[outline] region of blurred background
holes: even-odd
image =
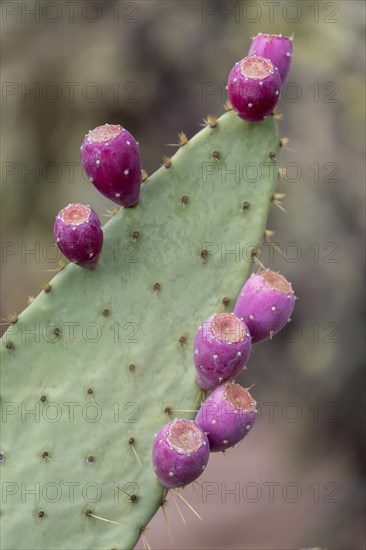
[[[55,213],[70,201],[91,203],[101,217],[112,206],[84,178],[79,161],[79,147],[86,131],[105,122],[120,123],[131,131],[140,143],[144,168],[150,173],[161,164],[162,155],[173,152],[166,144],[175,143],[180,130],[192,137],[206,114],[222,114],[227,76],[234,62],[246,55],[252,35],[258,32],[294,35],[293,65],[279,104],[284,116],[279,131],[290,139],[288,148],[282,150],[280,164],[286,169],[278,185],[287,213],[273,207],[268,224],[279,252],[267,243],[262,249],[262,263],[283,273],[292,282],[299,298],[292,321],[283,334],[258,346],[242,384],[255,386],[252,391],[262,411],[256,429],[236,451],[213,455],[200,486],[186,490],[186,497],[204,519],[203,523],[181,502],[188,525],[184,526],[172,501],[167,510],[176,549],[267,549],[318,548],[359,550],[365,548],[364,402],[364,156],[364,37],[365,7],[362,1],[310,2],[199,1],[127,1],[32,2],[2,2],[2,132],[1,149],[2,319],[21,311],[58,267],[52,232]],[[172,548],[160,510],[145,533],[151,548]]]

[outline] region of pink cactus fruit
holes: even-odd
[[[169,488],[175,488],[184,486],[192,482],[201,475],[207,464],[210,451],[207,437],[203,430],[192,421],[176,419],[164,426],[155,437],[153,445],[152,457],[154,470],[159,480],[164,487]]]
[[[294,308],[296,298],[291,284],[282,275],[267,269],[251,275],[242,288],[234,308],[234,313],[243,321],[247,324],[250,333],[252,337],[252,343],[256,343],[270,338],[281,330],[289,320]]]
[[[256,403],[247,389],[238,384],[229,383],[218,387],[206,400],[201,406],[197,415],[195,421],[207,435],[210,446],[210,451],[215,452],[222,451],[234,446],[244,438],[250,431],[256,419],[257,414]]]
[[[251,338],[247,327],[245,323],[232,313],[222,313],[212,315],[200,326],[196,334],[194,342],[194,362],[197,374],[196,379],[201,388],[206,389],[211,389],[223,383],[234,379],[244,368],[251,352]]]
[[[138,144],[132,135],[120,125],[112,125],[106,124],[93,129],[85,136],[81,148],[81,159],[85,172],[95,187],[105,196],[119,205],[130,207],[138,202],[142,178],[140,154]]]
[[[95,211],[89,206],[77,203],[66,206],[58,214],[54,226],[54,235],[56,243],[61,251],[71,262],[75,263],[84,268],[90,269],[95,267],[98,262],[103,243],[103,233],[100,221]]]
[[[227,88],[229,99],[235,111],[239,117],[249,122],[258,122],[262,120],[273,111],[278,101],[281,87],[281,80],[278,69],[274,66],[270,60],[259,56],[251,56],[243,59],[235,64],[229,75]]]
[[[286,36],[265,34],[260,33],[255,37],[253,39],[247,56],[257,55],[270,60],[275,67],[277,67],[280,75],[282,87],[290,70],[292,58],[292,38]]]

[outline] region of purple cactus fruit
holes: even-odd
[[[164,426],[155,437],[152,454],[153,464],[155,472],[162,485],[167,488],[175,488],[187,485],[195,480],[201,475],[207,464],[210,450],[207,437],[203,430],[190,420],[184,420],[176,419]]]
[[[251,339],[249,331],[245,323],[232,313],[220,313],[209,317],[199,328],[196,334],[194,342],[194,360],[197,376],[196,374],[197,383],[204,389],[211,389],[222,383],[232,380],[243,370],[251,352]]]
[[[278,68],[282,84],[283,85],[286,79],[291,66],[292,56],[292,38],[280,35],[273,35],[260,33],[255,37],[253,39],[247,56],[252,56],[254,55],[263,57],[270,60],[274,66]]]
[[[247,57],[236,63],[229,75],[227,88],[229,99],[235,111],[239,117],[249,122],[257,122],[262,120],[272,112],[278,102],[281,84],[281,80],[278,69],[269,60],[259,56]]]
[[[64,208],[58,213],[54,226],[54,235],[57,245],[61,251],[70,261],[75,263],[82,267],[91,269],[95,267],[98,262],[103,243],[103,233],[100,221],[92,207],[77,203],[75,204],[70,204]]]
[[[281,275],[268,269],[251,275],[243,287],[238,298],[234,308],[234,313],[247,324],[249,330],[252,337],[252,342],[255,343],[262,341],[271,337],[282,329],[288,321],[293,311],[296,297],[290,283]]]
[[[86,174],[97,189],[106,197],[118,204],[127,207],[135,205],[139,198],[142,175],[140,154],[138,144],[130,133],[120,125],[110,125],[106,124],[90,131],[85,137],[81,149],[81,160]]]
[[[218,387],[206,400],[201,406],[195,420],[197,424],[207,435],[211,452],[215,452],[222,451],[235,445],[244,438],[251,429],[256,419],[257,414],[256,403],[253,399],[248,390],[237,384],[230,383]]]

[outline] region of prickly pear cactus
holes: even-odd
[[[57,275],[8,330],[2,340],[1,385],[3,431],[1,446],[2,502],[2,543],[4,549],[132,549],[144,528],[163,502],[164,491],[154,474],[151,461],[151,450],[155,433],[168,421],[167,416],[193,417],[173,410],[194,409],[200,391],[195,382],[192,349],[194,336],[200,323],[215,311],[231,311],[240,288],[252,269],[251,254],[262,239],[274,189],[279,141],[276,119],[271,116],[259,124],[251,125],[240,119],[232,111],[215,120],[180,148],[173,157],[145,182],[138,205],[118,212],[104,227],[105,243],[99,264],[92,272],[71,264]]]

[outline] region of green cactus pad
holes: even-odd
[[[8,330],[2,339],[1,386],[3,431],[1,444],[2,504],[2,548],[7,549],[132,549],[146,525],[162,503],[164,492],[154,474],[150,457],[154,435],[168,420],[166,409],[192,409],[197,405],[199,394],[193,362],[193,338],[200,323],[214,312],[231,311],[239,291],[252,269],[251,252],[262,240],[276,180],[279,138],[276,120],[271,116],[259,124],[251,125],[241,120],[232,111],[224,114],[213,127],[207,126],[178,150],[167,167],[163,166],[144,183],[138,206],[120,211],[105,225],[105,242],[100,262],[95,270],[88,271],[71,264],[58,274]],[[169,416],[191,417],[195,414],[173,413]],[[115,522],[110,524],[89,514]]]

